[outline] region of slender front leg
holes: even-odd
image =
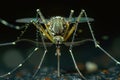
[[[47,33],[49,32],[46,32],[42,25],[37,23],[33,21],[32,20],[33,26],[34,24],[39,31],[39,32],[43,32],[40,34],[44,33],[47,38],[52,42],[54,42],[52,36]]]
[[[46,24],[46,21],[40,10],[41,9],[38,9],[36,10],[40,17],[43,23]]]
[[[46,28],[46,29],[51,37],[52,39],[53,37],[50,30],[49,29],[48,23],[42,14],[40,10],[41,9],[37,9],[37,13],[39,14],[40,18],[45,26]]]
[[[65,32],[63,36],[66,42],[67,38],[68,40],[67,35],[69,37],[67,33],[71,23],[72,16],[74,12],[74,10],[71,10],[68,20],[66,23],[66,28]]]

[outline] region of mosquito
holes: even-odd
[[[95,37],[91,26],[90,21],[87,15],[85,10],[83,8],[81,11],[78,16],[74,19],[74,23],[72,20],[74,18],[72,18],[74,11],[75,10],[71,10],[70,13],[69,17],[67,18],[59,16],[55,16],[50,18],[49,20],[45,19],[40,10],[41,9],[38,9],[36,10],[39,17],[36,18],[36,20],[31,20],[31,22],[29,23],[31,23],[35,26],[37,30],[37,34],[36,37],[38,37],[38,32],[40,35],[42,40],[42,44],[44,48],[44,54],[43,54],[39,64],[37,68],[37,69],[33,75],[33,79],[37,74],[38,72],[41,68],[43,62],[45,58],[47,51],[48,53],[47,46],[45,45],[50,45],[49,43],[45,42],[44,37],[46,37],[51,43],[56,45],[56,51],[55,55],[57,56],[57,76],[60,77],[60,64],[61,48],[61,44],[69,45],[69,52],[73,61],[74,65],[76,70],[80,76],[81,77],[85,80],[88,80],[81,72],[78,67],[75,59],[73,53],[72,49],[74,44],[78,44],[82,42],[90,41],[94,42],[95,46],[95,48],[98,48],[103,52],[111,59],[117,64],[120,64],[120,62],[118,61],[113,57],[105,50],[99,45]],[[83,15],[84,15],[90,31],[92,39],[88,39],[78,42],[80,41],[76,42],[75,41],[75,37],[77,29],[78,29],[79,21],[81,21]],[[0,76],[0,77],[4,77],[10,75],[19,68],[22,67],[22,66],[39,48],[38,45],[41,43],[38,43],[38,38],[36,38],[36,43],[37,45],[35,49],[34,47],[34,50],[29,54],[27,58],[16,67],[9,72]],[[20,39],[22,35],[23,35],[27,28],[28,28],[29,24],[27,24],[26,26],[25,24],[25,28],[24,30],[21,34],[20,37],[18,37],[16,41],[7,43],[0,44],[0,46],[13,45],[17,44],[16,43],[21,41],[24,40],[30,41],[31,40],[24,39]],[[16,28],[16,29],[20,29],[21,28],[17,26],[15,27],[13,25],[9,25],[6,21],[0,19],[0,22],[4,24],[4,25],[8,25],[8,26]],[[71,42],[67,44],[67,40],[71,37],[69,36],[72,36],[72,38]],[[72,25],[73,23],[72,27],[70,27],[72,22]],[[45,25],[42,25],[43,24]]]

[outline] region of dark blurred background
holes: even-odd
[[[15,20],[21,18],[37,17],[36,16],[36,9],[40,8],[45,18],[49,18],[53,16],[59,16],[68,17],[71,9],[75,10],[74,16],[78,16],[79,12],[80,14],[81,9],[85,9],[88,16],[89,17],[94,18],[94,20],[96,20],[91,23],[96,39],[100,42],[100,45],[114,57],[118,60],[120,61],[120,45],[119,18],[120,18],[119,11],[120,11],[119,7],[118,2],[113,1],[111,0],[107,1],[103,0],[58,0],[54,1],[50,0],[14,0],[3,0],[5,1],[0,1],[0,18],[1,18],[15,25],[21,25],[20,23],[16,23]],[[93,62],[99,66],[101,68],[106,67],[110,67],[111,63],[115,64],[111,59],[106,56],[103,52],[98,49],[94,48],[94,44],[90,42],[91,43],[86,43],[79,46],[73,48],[73,52],[75,56],[77,62],[79,66],[83,65],[83,66],[88,62]],[[3,70],[3,67],[7,69],[8,68],[12,69],[14,67],[24,59],[31,51],[35,46],[30,43],[21,43],[14,46],[8,46],[0,47],[0,70]],[[2,24],[0,24],[0,43],[9,42],[16,40],[17,36],[19,36],[19,35],[21,31],[10,28],[9,27]],[[69,52],[67,51],[65,46],[62,47],[63,52],[61,58],[61,67],[69,70],[73,68],[73,63],[70,56],[71,55],[65,54]],[[53,46],[48,48],[49,51],[47,57],[45,58],[44,65],[47,66],[52,66],[56,67],[56,57],[54,56],[55,52],[55,47]],[[36,54],[30,59],[25,63],[31,66],[26,66],[24,67],[28,67],[33,66],[31,67],[37,66],[40,60],[41,56],[43,52],[43,48],[40,48],[40,51]],[[82,32],[78,33],[80,40],[83,39],[87,38],[91,38],[90,34],[89,33],[88,27],[86,25],[80,28],[79,29],[80,32],[82,29]],[[33,34],[35,29],[29,28],[25,35],[26,38],[33,38],[34,34]]]

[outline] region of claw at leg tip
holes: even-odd
[[[35,51],[39,49],[37,48],[36,46]]]
[[[117,64],[120,64],[120,62],[117,62]]]
[[[84,11],[86,10],[82,9],[83,12],[86,12]]]
[[[74,11],[75,10],[71,10],[72,14]]]
[[[39,12],[41,10],[38,9],[35,11]]]
[[[13,42],[12,42],[13,45],[17,43]]]

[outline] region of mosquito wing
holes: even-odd
[[[87,21],[87,19],[91,22],[95,20],[92,18],[90,18],[82,17],[79,22],[80,23],[88,22]],[[69,22],[74,23],[77,21],[77,17],[71,18],[71,21]],[[68,18],[64,18],[68,21],[70,19]]]
[[[30,23],[32,21],[36,22],[39,21],[41,23],[43,23],[40,18],[22,18],[20,19],[16,19],[16,22],[19,23]],[[46,19],[47,22],[49,19]]]
[[[19,19],[16,19],[16,22],[21,23],[30,23],[32,21],[36,21],[34,22],[39,21],[41,23],[43,23],[40,18],[23,18]],[[84,17],[82,17],[79,22],[80,23],[88,22],[86,21],[88,20]],[[71,18],[71,23],[75,23],[77,18],[78,17],[73,17],[75,18]],[[95,20],[93,18],[89,18],[87,19],[91,22]],[[65,18],[66,21],[70,20],[68,19],[70,18]],[[46,21],[49,21],[49,19],[46,19]]]

